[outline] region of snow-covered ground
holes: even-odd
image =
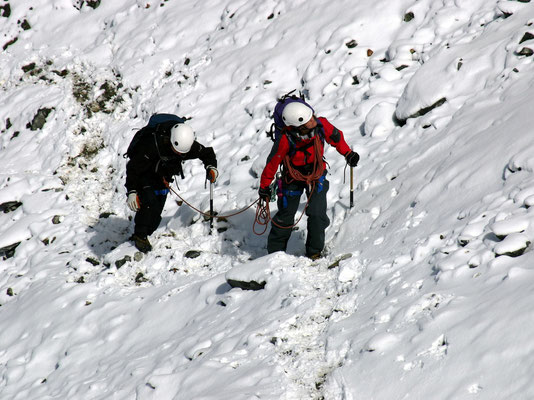
[[[0,0],[0,209],[0,399],[40,399],[196,399],[210,400],[239,399],[533,399],[531,372],[534,367],[534,258],[530,248],[534,237],[534,114],[531,107],[534,96],[534,6],[527,0],[332,0],[163,0],[109,1],[51,0],[38,5],[32,0]],[[215,209],[222,215],[236,212],[256,200],[259,177],[272,143],[266,136],[276,96],[293,89],[306,91],[315,110],[343,131],[348,142],[362,157],[355,171],[355,207],[349,208],[348,172],[343,158],[330,148],[326,154],[330,167],[329,218],[326,259],[311,261],[304,257],[305,216],[291,239],[287,254],[266,254],[266,237],[253,234],[254,208],[216,224],[213,233],[199,214],[169,196],[161,226],[151,238],[155,250],[144,256],[126,242],[133,230],[132,213],[126,208],[123,155],[133,134],[156,111],[189,116],[200,142],[215,147],[221,173],[215,189]],[[210,204],[201,162],[185,163],[185,180],[179,180],[179,194],[205,211]],[[266,282],[263,290],[241,290],[226,283],[229,279]],[[185,256],[190,249],[201,252],[195,259]]]

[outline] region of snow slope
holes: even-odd
[[[0,299],[0,398],[7,399],[529,399],[534,398],[530,372],[533,366],[532,267],[534,176],[531,99],[534,95],[534,9],[530,1],[458,0],[265,1],[254,0],[110,1],[53,0],[37,5],[31,0],[0,1],[2,48],[0,59]],[[126,160],[122,157],[134,132],[156,111],[188,116],[200,142],[212,144],[218,154],[220,177],[215,190],[215,208],[221,215],[236,212],[256,200],[259,177],[272,142],[265,136],[276,96],[296,88],[306,92],[314,109],[343,131],[349,144],[362,156],[356,171],[355,207],[351,210],[343,158],[330,148],[326,154],[330,166],[329,217],[326,258],[315,263],[304,257],[305,216],[291,239],[287,254],[265,254],[266,237],[253,234],[254,208],[217,224],[214,233],[196,212],[168,197],[161,226],[151,238],[155,251],[143,256],[125,241],[134,229],[123,186]],[[205,211],[210,205],[201,162],[191,161],[177,190],[184,198]],[[264,290],[250,291],[231,287],[226,279],[265,281]],[[196,259],[185,256],[189,250],[201,251]]]

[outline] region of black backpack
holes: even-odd
[[[184,123],[187,119],[171,114],[160,113],[158,114],[153,114],[148,121],[147,125],[137,131],[131,141],[125,154],[124,153],[124,158],[129,157],[133,154],[136,146],[139,141],[143,138],[148,135],[154,135],[158,130],[158,125],[171,121],[175,121],[177,123]]]

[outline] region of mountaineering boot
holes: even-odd
[[[323,257],[322,256],[321,253],[316,253],[314,254],[308,255],[307,257],[312,260],[314,261],[319,259]]]
[[[130,240],[134,241],[134,244],[136,248],[140,251],[144,253],[146,253],[152,250],[152,247],[147,237],[142,237],[136,234],[135,234],[131,236]]]

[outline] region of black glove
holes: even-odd
[[[266,201],[264,202],[269,202],[271,197],[271,191],[270,187],[264,188],[260,187],[258,191],[258,192],[260,199]]]
[[[352,167],[356,167],[358,163],[360,158],[359,154],[353,151],[349,151],[345,156],[347,163]]]

